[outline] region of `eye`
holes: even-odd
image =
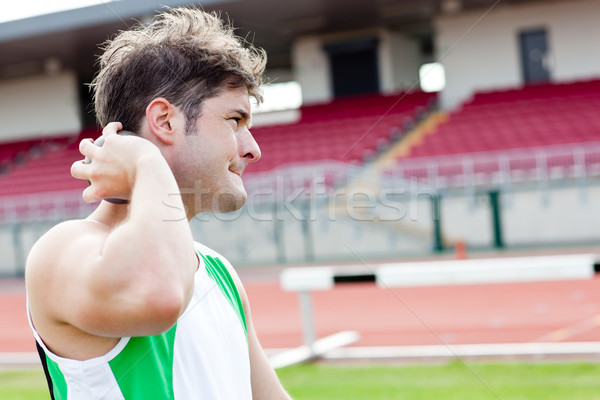
[[[240,125],[239,124],[241,120],[241,118],[239,117],[232,117],[228,120],[230,120],[234,121],[236,127]]]

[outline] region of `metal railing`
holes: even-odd
[[[594,142],[558,145],[484,152],[427,157],[398,159],[396,163],[383,171],[384,178],[395,180],[416,180],[439,189],[474,187],[491,185],[500,186],[524,182],[545,182],[558,179],[571,179],[584,180],[589,177],[600,176],[600,141]]]
[[[10,223],[34,221],[55,220],[60,220],[83,217],[90,213],[95,206],[87,203],[83,200],[81,191],[77,190],[75,191],[49,192],[43,193],[17,195],[0,197],[0,223]]]
[[[588,178],[600,176],[600,141],[594,142],[543,147],[419,158],[398,159],[393,165],[380,172],[368,165],[357,165],[334,161],[325,161],[284,165],[272,171],[244,175],[244,181],[249,203],[263,204],[300,199],[328,198],[352,183],[369,187],[375,191],[391,187],[414,187],[411,182],[418,182],[421,188],[440,190],[459,188],[473,189],[477,187],[493,185],[501,187],[523,182],[546,182],[559,179],[575,179],[584,182]],[[0,196],[0,223],[6,223],[77,218],[87,215],[95,206],[84,202],[79,191],[69,191],[11,196]]]

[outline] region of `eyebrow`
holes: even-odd
[[[248,121],[248,127],[249,129],[252,125],[251,116],[249,113],[242,109],[234,109],[233,112],[240,114],[242,118]]]

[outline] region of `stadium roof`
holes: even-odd
[[[501,6],[507,3],[524,3],[532,0],[317,0],[282,1],[278,0],[205,0],[198,2],[179,0],[117,0],[82,8],[74,9],[8,22],[0,23],[0,79],[8,79],[41,71],[48,60],[56,60],[64,67],[76,70],[80,75],[88,76],[94,73],[94,54],[98,54],[98,45],[120,30],[126,29],[137,21],[144,21],[164,5],[174,7],[189,4],[201,4],[205,10],[218,9],[230,17],[242,37],[248,35],[248,40],[266,49],[269,55],[269,68],[291,67],[290,47],[295,37],[308,34],[318,34],[383,27],[388,27],[430,40],[432,34],[431,21],[438,12],[457,12],[464,9]]]

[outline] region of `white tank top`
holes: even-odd
[[[105,355],[84,361],[62,358],[49,351],[30,321],[47,378],[52,399],[81,400],[163,400],[167,399],[182,400],[198,399],[217,400],[242,400],[251,399],[250,367],[245,317],[239,293],[228,269],[233,268],[221,255],[196,242],[196,248],[202,262],[196,274],[193,297],[185,311],[170,330],[159,335],[147,337],[124,337]]]

